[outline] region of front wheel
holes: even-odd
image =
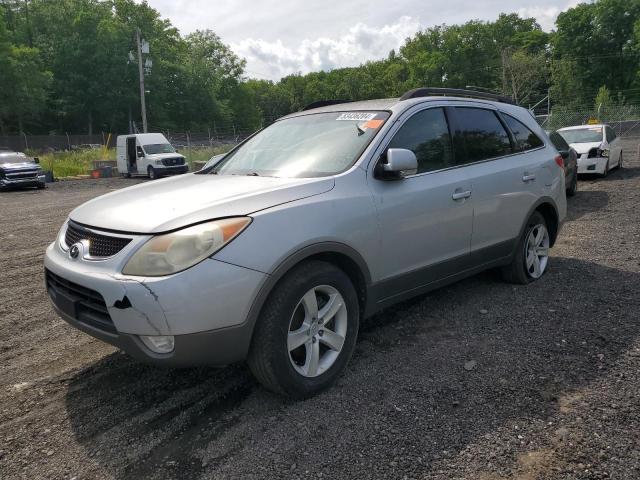
[[[517,250],[510,265],[503,267],[502,273],[505,280],[512,283],[525,284],[532,282],[540,278],[546,271],[548,265],[550,244],[550,237],[546,222],[542,214],[536,211],[530,216],[523,234],[518,243]]]
[[[148,170],[148,175],[151,180],[158,178],[155,169],[151,166],[149,166],[147,170]]]
[[[621,151],[619,158],[618,167],[616,167],[620,170],[624,168],[623,165],[623,155]]]
[[[267,388],[277,393],[296,398],[307,398],[331,386],[344,369],[354,350],[359,326],[359,306],[356,291],[348,276],[340,269],[329,263],[314,260],[301,264],[285,276],[275,288],[266,302],[255,329],[248,360],[249,366],[255,377]]]
[[[601,175],[602,178],[604,178],[608,176],[609,172],[609,168],[610,164],[608,159],[607,162],[605,166],[604,171]]]

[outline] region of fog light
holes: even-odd
[[[166,336],[138,336],[146,346],[155,353],[171,353],[174,349],[174,336],[170,335]]]

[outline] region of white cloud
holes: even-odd
[[[521,17],[530,18],[535,18],[542,29],[548,32],[555,28],[555,21],[560,13],[574,7],[580,3],[580,0],[571,0],[565,4],[564,8],[556,6],[549,6],[543,7],[541,6],[525,7],[518,9],[518,13]]]
[[[384,58],[393,49],[398,49],[404,42],[406,38],[416,33],[421,27],[419,19],[403,15],[394,23],[377,28],[359,22],[345,33],[334,38],[322,37],[313,39],[305,38],[295,47],[285,46],[282,40],[268,41],[261,39],[247,38],[231,45],[234,51],[248,60],[248,76],[263,77],[271,79],[278,79],[282,76],[300,71],[304,73],[320,70],[328,70],[341,67],[355,66],[368,60]]]

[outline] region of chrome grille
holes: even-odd
[[[93,257],[109,257],[114,255],[121,251],[125,246],[131,242],[130,238],[117,237],[99,234],[69,221],[65,237],[65,242],[68,247],[82,240],[87,240],[89,244],[89,254]]]
[[[11,179],[21,179],[36,178],[39,172],[35,171],[26,171],[24,172],[13,172],[7,173],[5,174],[6,178]]]

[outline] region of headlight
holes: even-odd
[[[129,260],[123,270],[123,274],[139,276],[162,276],[176,273],[189,268],[215,253],[234,238],[248,226],[251,221],[250,217],[235,217],[200,224],[170,233],[156,236],[147,241]]]
[[[158,165],[162,165],[162,160],[155,160],[155,164]]]

